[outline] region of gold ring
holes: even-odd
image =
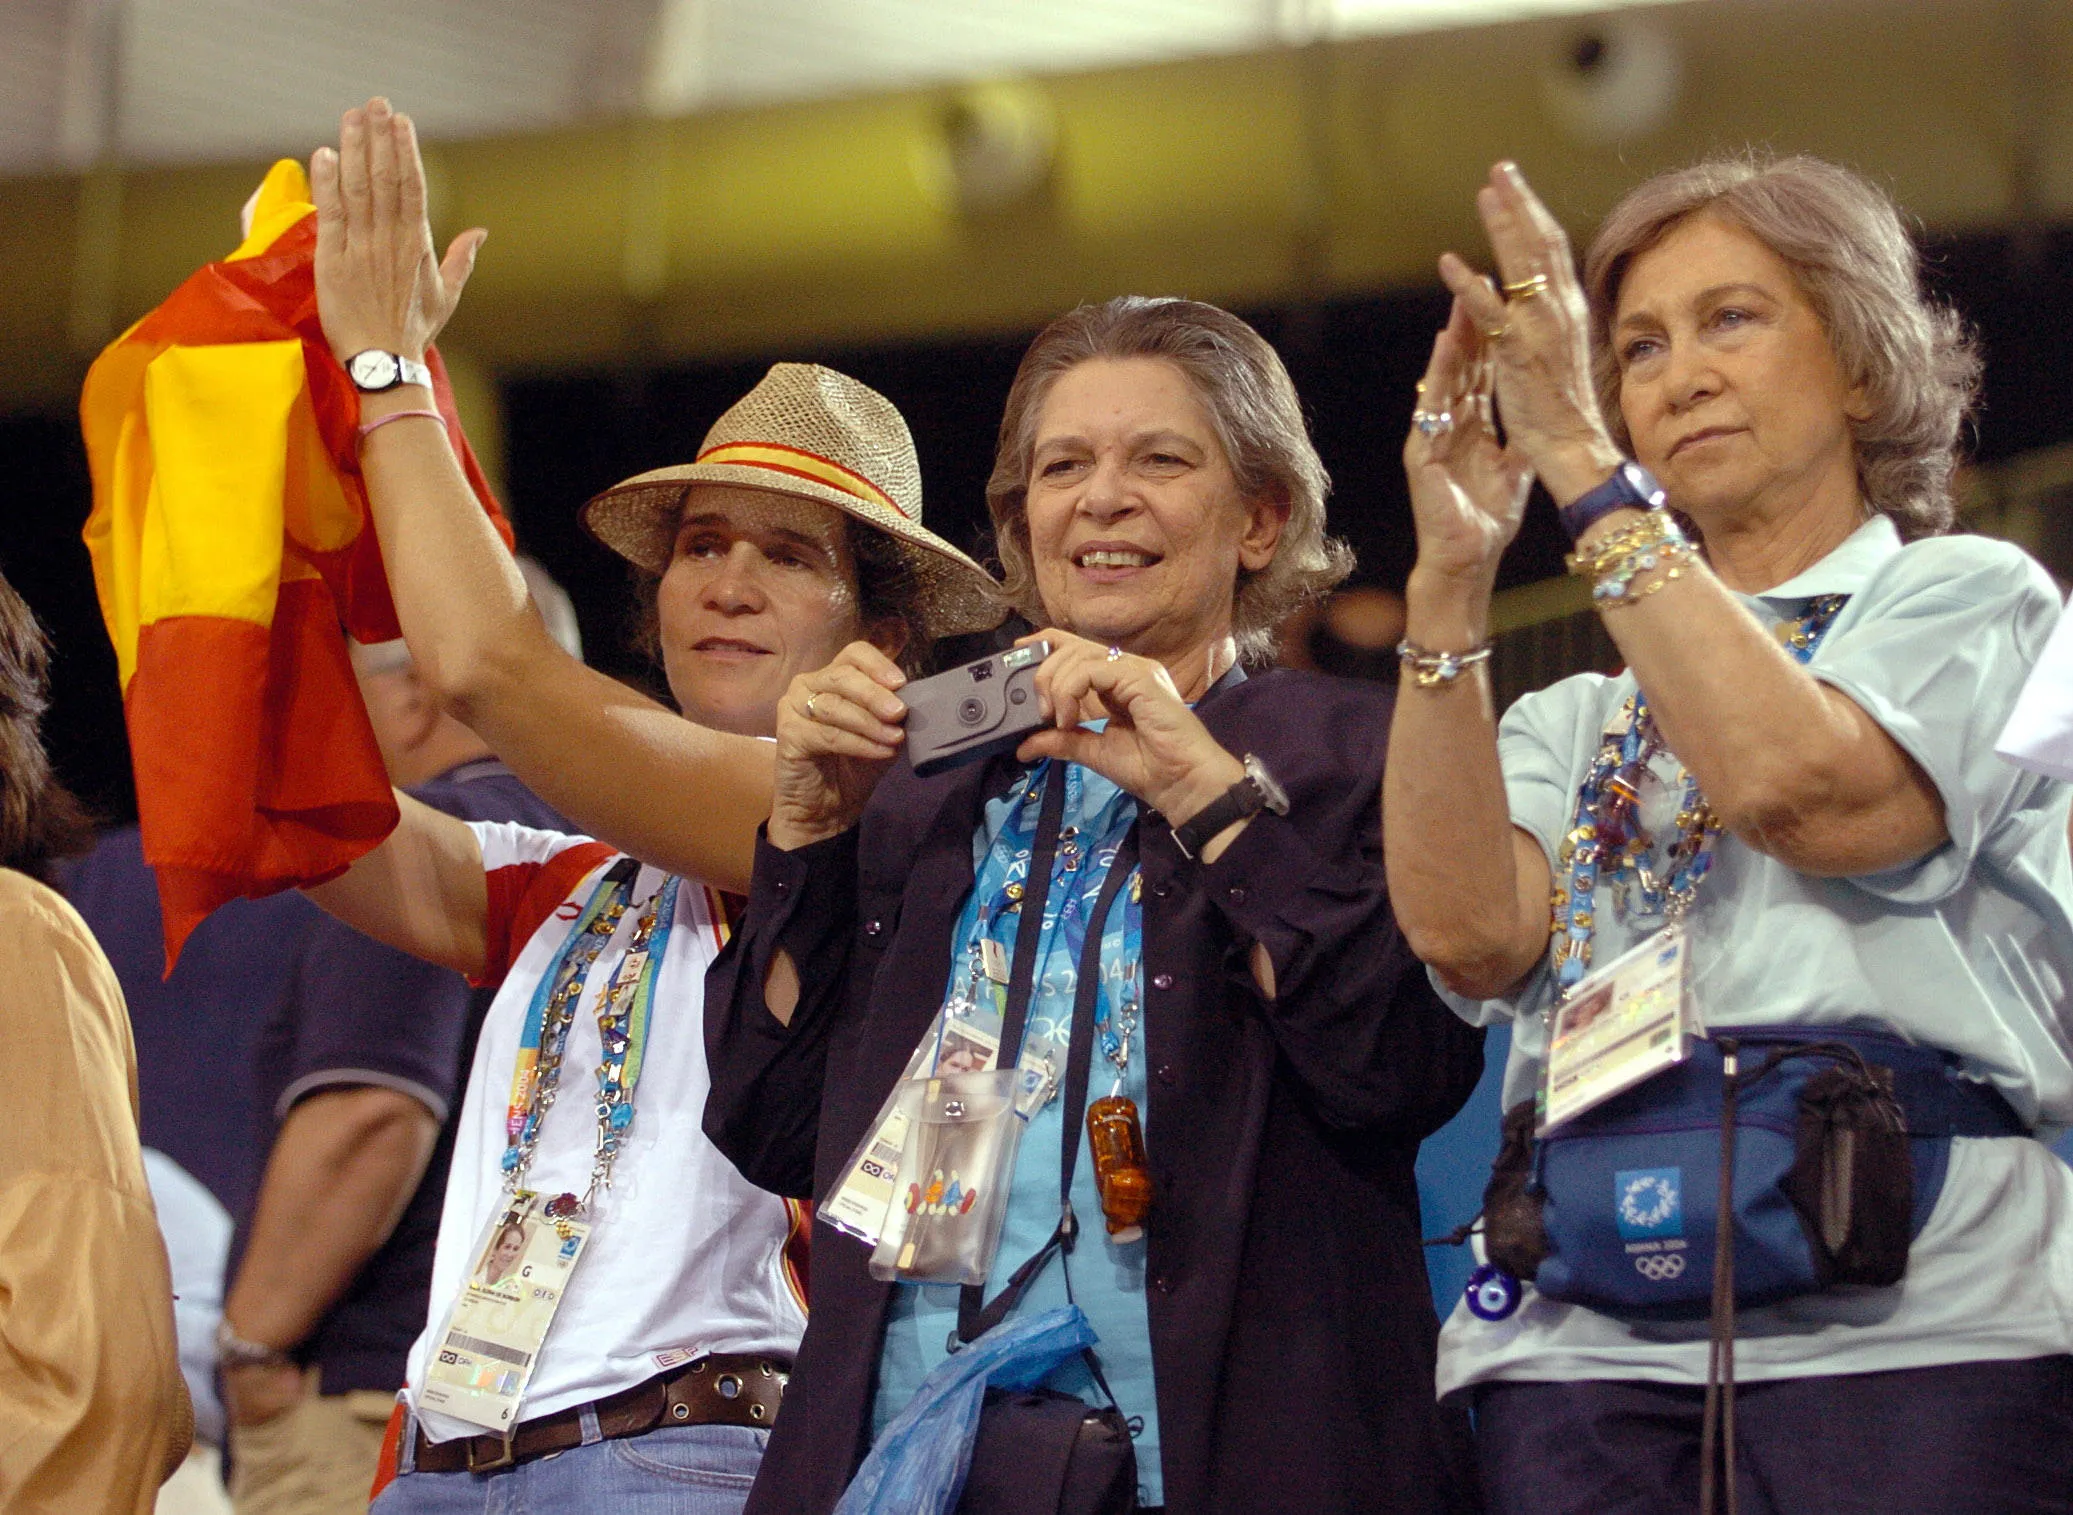
[[[1493,342],[1501,340],[1507,333],[1509,329],[1508,323],[1492,327],[1478,327],[1479,331],[1485,340]]]
[[[817,716],[814,710],[814,701],[817,697],[817,693],[809,695],[804,703],[804,712],[809,720],[818,720]]]
[[[1544,294],[1550,284],[1549,276],[1544,273],[1537,273],[1524,280],[1500,285],[1501,292],[1508,301],[1515,299],[1528,299]]]

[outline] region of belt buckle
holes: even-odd
[[[470,1438],[466,1445],[467,1470],[474,1474],[489,1473],[503,1470],[515,1465],[516,1461],[513,1445],[515,1430],[500,1437],[487,1435]],[[487,1460],[478,1460],[478,1450],[484,1443],[496,1442],[498,1449],[497,1455]]]

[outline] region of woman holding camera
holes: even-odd
[[[1140,1506],[1196,1512],[1254,1510],[1267,1488],[1303,1509],[1421,1511],[1450,1507],[1449,1435],[1431,1400],[1430,1314],[1411,1166],[1420,1139],[1458,1109],[1480,1070],[1479,1037],[1445,1015],[1390,916],[1375,828],[1387,692],[1285,671],[1254,675],[1283,616],[1345,575],[1346,551],[1323,534],[1325,481],[1284,368],[1257,333],[1220,309],[1187,301],[1126,298],[1072,312],[1037,337],[1011,388],[988,494],[1011,594],[1051,649],[1033,673],[1043,724],[1014,752],[921,779],[900,756],[910,714],[899,669],[865,643],[794,683],[779,712],[776,798],[743,926],[709,983],[710,1134],[755,1182],[820,1202],[809,1331],[751,1508],[790,1512],[831,1510],[875,1435],[899,1417],[929,1372],[985,1325],[1077,1301],[1098,1333],[1097,1365],[1072,1359],[1047,1385],[1120,1410],[1134,1428]],[[869,1247],[828,1223],[862,1143],[926,1040],[977,1003],[1026,1020],[1019,1067],[1055,1059],[1010,1171],[1003,1241],[983,1291],[874,1277]],[[1140,1130],[1127,1184],[1084,1153],[1077,1091]]]
[[[1442,260],[1457,304],[1435,347],[1405,452],[1420,537],[1383,802],[1389,878],[1407,934],[1464,1017],[1514,1022],[1506,1130],[1535,1209],[1527,1247],[1493,1183],[1490,1250],[1520,1275],[1458,1309],[1443,1331],[1439,1387],[1474,1404],[1482,1488],[1494,1512],[1690,1509],[1716,1475],[1744,1511],[2063,1511],[2073,1500],[2073,1177],[2027,1130],[2073,1118],[2073,1051],[2061,1010],[2073,959],[2065,788],[1997,761],[1992,743],[2061,610],[2052,582],[2016,548],[1951,532],[1950,478],[1978,367],[1956,319],[1921,294],[1916,251],[1886,197],[1842,168],[1796,159],[1716,162],[1649,180],[1612,211],[1576,277],[1565,235],[1508,163],[1478,193],[1498,280]],[[1794,1189],[1759,1188],[1750,1126],[1736,1128],[1734,1275],[1684,1261],[1713,1242],[1729,1075],[1757,1099],[1811,1057],[1892,1087],[1862,1100],[1906,1123],[1889,1266],[1849,1288],[1860,1231],[1824,1209],[1805,1229],[1834,1254],[1810,1282],[1755,1290],[1721,1340],[1709,1322],[1759,1269],[1759,1233],[1803,1247]],[[1627,672],[1568,678],[1494,718],[1484,664],[1491,585],[1536,475],[1554,498]],[[1533,1103],[1570,1024],[1624,954],[1646,942],[1683,952],[1682,994],[1712,1041],[1531,1145]],[[1703,1449],[1710,1359],[1742,1381],[1722,1472]],[[1594,1143],[1627,1154],[1579,1188]],[[1680,1132],[1708,1132],[1710,1158],[1694,1168]],[[1775,1233],[1746,1204],[1786,1218]]]

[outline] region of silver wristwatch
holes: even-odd
[[[366,393],[381,393],[406,384],[433,387],[428,365],[382,349],[368,349],[355,354],[345,362],[346,371],[357,389]]]
[[[214,1335],[214,1343],[218,1364],[225,1369],[255,1366],[277,1366],[290,1364],[292,1359],[287,1352],[245,1339],[237,1334],[227,1317],[219,1317]]]

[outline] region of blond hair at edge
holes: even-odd
[[[1956,515],[1950,484],[1958,461],[1961,428],[1977,397],[1981,363],[1974,342],[1957,313],[1928,299],[1921,286],[1919,253],[1893,201],[1864,178],[1835,164],[1804,155],[1773,159],[1754,155],[1710,160],[1649,179],[1625,196],[1603,223],[1584,261],[1584,282],[1590,305],[1594,380],[1602,407],[1621,447],[1632,450],[1619,407],[1620,373],[1610,331],[1622,280],[1633,262],[1694,214],[1712,214],[1750,233],[1789,265],[1821,322],[1847,382],[1864,392],[1870,413],[1851,422],[1861,494],[1869,507],[1892,517],[1904,541],[1949,531]]]
[[[1255,667],[1272,660],[1281,623],[1297,608],[1326,594],[1353,570],[1352,549],[1326,534],[1325,503],[1330,481],[1307,432],[1294,386],[1274,349],[1248,324],[1218,307],[1185,299],[1126,296],[1077,308],[1044,328],[1021,360],[1006,403],[987,498],[1004,579],[1003,594],[1024,616],[1041,625],[1046,619],[1037,587],[1026,510],[1037,420],[1048,391],[1062,373],[1090,359],[1157,358],[1177,367],[1207,411],[1243,498],[1286,501],[1290,515],[1270,566],[1254,573],[1241,568],[1233,599],[1233,631],[1241,661]]]

